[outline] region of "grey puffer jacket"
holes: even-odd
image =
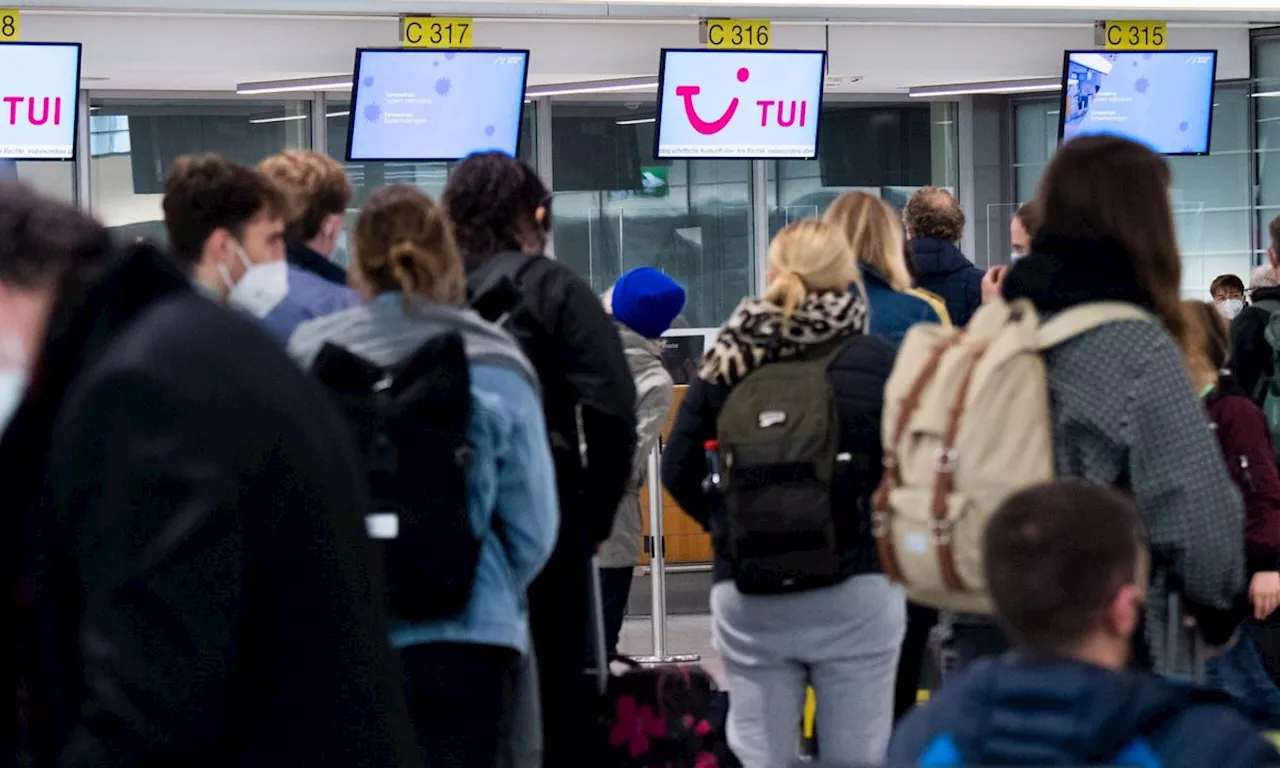
[[[644,337],[615,320],[622,342],[627,362],[637,390],[636,426],[637,444],[633,459],[631,477],[614,519],[610,538],[602,545],[599,555],[600,567],[623,568],[636,566],[639,562],[643,516],[648,513],[640,506],[640,490],[646,480],[649,454],[659,438],[674,403],[674,381],[663,366],[660,343]]]

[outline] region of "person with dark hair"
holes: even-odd
[[[1141,630],[1149,579],[1149,559],[1140,515],[1131,502],[1116,492],[1081,482],[1034,487],[1012,496],[990,521],[985,532],[984,555],[986,578],[999,622],[1012,641],[1014,651],[1000,658],[981,661],[904,720],[894,735],[889,751],[888,766],[1000,765],[1005,766],[1154,765],[1176,767],[1252,768],[1273,763],[1279,756],[1257,728],[1223,696],[1127,669],[1133,636]]]
[[[492,768],[506,740],[514,705],[516,674],[520,657],[528,651],[527,589],[550,555],[555,539],[558,515],[554,475],[535,371],[512,339],[465,307],[465,274],[444,213],[427,195],[410,186],[392,186],[377,191],[363,208],[355,226],[352,278],[366,300],[361,306],[301,325],[288,349],[308,369],[326,345],[335,345],[379,366],[397,366],[431,340],[457,333],[465,347],[472,392],[467,438],[471,453],[466,466],[467,510],[474,532],[482,542],[471,593],[463,610],[428,621],[393,616],[391,643],[403,655],[410,709],[432,768]]]
[[[964,326],[981,305],[983,272],[957,248],[965,227],[965,215],[957,200],[949,191],[936,187],[923,187],[911,197],[904,210],[906,233],[917,266],[917,285],[944,297],[951,320],[958,326]]]
[[[341,235],[346,211],[353,194],[352,184],[341,164],[327,155],[311,150],[288,150],[261,162],[257,169],[278,187],[285,204],[287,260],[290,264],[338,285],[347,286],[347,271],[332,261]]]
[[[1036,233],[1031,255],[1011,266],[1002,288],[1006,301],[1028,300],[1043,318],[1092,302],[1125,302],[1147,311],[1151,320],[1125,320],[1100,325],[1044,352],[1052,407],[1053,445],[1057,477],[1082,479],[1132,492],[1149,532],[1154,565],[1144,637],[1134,659],[1163,673],[1181,673],[1190,669],[1189,648],[1178,647],[1170,659],[1164,644],[1169,601],[1180,599],[1211,646],[1228,641],[1241,617],[1235,613],[1236,599],[1243,591],[1243,508],[1190,381],[1190,362],[1199,352],[1181,306],[1181,258],[1177,247],[1169,198],[1170,171],[1163,158],[1138,143],[1111,136],[1086,136],[1064,144],[1048,166],[1036,198],[1043,220]]]
[[[501,320],[519,341],[539,375],[558,488],[561,522],[555,553],[530,590],[530,617],[540,681],[546,765],[568,765],[583,754],[583,738],[594,726],[593,679],[584,675],[590,634],[590,561],[596,549],[607,539],[631,473],[634,447],[636,392],[617,331],[588,284],[562,264],[543,256],[551,230],[551,195],[531,167],[500,152],[472,154],[452,171],[442,199],[465,262],[472,305],[488,320]]]
[[[25,575],[35,631],[29,643],[34,661],[27,675],[32,749],[36,765],[412,766],[421,764],[387,638],[386,600],[377,568],[372,564],[358,510],[369,504],[354,447],[328,401],[261,328],[199,296],[169,258],[144,243],[114,254],[102,227],[73,209],[13,185],[0,185],[0,343],[10,358],[1,364],[30,383],[0,442],[4,468],[11,581]],[[254,244],[270,240],[271,226],[247,224],[261,213],[262,197],[226,200],[241,216],[241,238]]]
[[[1248,304],[1244,284],[1239,276],[1231,274],[1226,274],[1215,278],[1210,287],[1210,294],[1214,304],[1225,318],[1232,320],[1240,314]]]
[[[286,342],[300,323],[346,309],[358,303],[358,296],[350,289],[333,284],[284,260],[285,217],[293,206],[277,186],[261,174],[214,155],[180,157],[165,185],[163,208],[173,254],[181,268],[212,296],[260,320],[274,335]]]

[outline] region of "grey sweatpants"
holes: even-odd
[[[806,685],[813,685],[817,701],[817,734],[820,759],[838,764],[877,764],[883,761],[892,729],[896,670],[905,628],[905,600],[902,590],[878,574],[854,577],[828,588],[777,596],[742,595],[731,581],[717,584],[712,589],[713,641],[723,659],[730,697],[728,737],[732,749],[746,768],[790,768],[797,759]]]

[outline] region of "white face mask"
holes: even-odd
[[[1233,319],[1240,314],[1244,307],[1244,302],[1240,299],[1228,299],[1218,303],[1218,308],[1221,314],[1228,319]]]
[[[22,344],[16,339],[10,338],[2,344],[3,350],[0,354],[0,436],[4,433],[25,396],[28,383],[28,375],[23,365]]]
[[[220,275],[230,290],[228,300],[229,304],[260,319],[264,318],[284,300],[289,291],[287,263],[283,260],[254,265],[238,242],[232,244],[235,252],[246,268],[245,273],[238,282],[233,283],[230,278],[230,273],[223,264],[218,266]]]

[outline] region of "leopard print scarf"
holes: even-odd
[[[795,357],[803,353],[807,348],[833,340],[865,333],[868,319],[867,305],[858,292],[828,292],[809,294],[791,316],[789,323],[785,323],[781,307],[759,298],[748,298],[743,300],[720,329],[715,344],[704,356],[698,376],[708,383],[732,387],[761,365]]]

